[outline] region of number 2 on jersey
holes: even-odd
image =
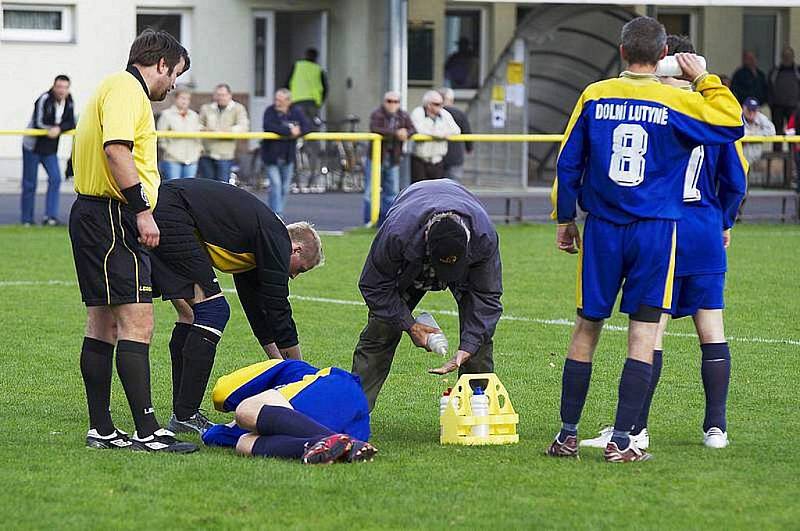
[[[613,130],[613,137],[612,154],[608,173],[609,178],[621,186],[630,187],[637,186],[643,182],[646,162],[645,156],[648,146],[648,134],[642,126],[637,124],[620,124]]]
[[[684,202],[695,202],[700,200],[702,196],[700,191],[697,187],[698,182],[704,159],[704,150],[703,146],[698,146],[691,153],[685,176],[684,185],[683,198]]]

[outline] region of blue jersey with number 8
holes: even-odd
[[[692,152],[697,146],[727,144],[739,139],[743,134],[741,108],[729,89],[723,86],[716,75],[708,75],[697,83],[696,92],[691,93],[663,84],[653,75],[639,75],[626,72],[619,78],[606,80],[589,85],[578,100],[567,127],[559,156],[552,196],[554,209],[553,217],[561,222],[572,221],[576,215],[576,200],[584,211],[610,222],[622,225],[645,219],[677,220],[681,218],[686,169]]]

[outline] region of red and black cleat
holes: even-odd
[[[351,463],[356,462],[365,462],[372,461],[375,455],[378,451],[374,446],[367,442],[353,439],[351,447],[346,456],[346,460]]]
[[[354,443],[349,436],[345,434],[334,434],[322,439],[307,449],[301,459],[304,464],[331,464],[346,457]]]
[[[555,457],[578,457],[578,449],[579,451],[577,436],[568,435],[563,442],[559,440],[559,436],[557,435],[554,441],[547,450],[546,454]]]
[[[605,448],[604,455],[606,462],[615,463],[620,463],[644,461],[651,459],[652,455],[640,449],[631,441],[625,450],[621,450],[614,441],[610,441]]]

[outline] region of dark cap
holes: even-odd
[[[428,233],[428,247],[430,251],[431,264],[435,271],[438,279],[444,282],[451,282],[462,278],[467,268],[467,255],[468,241],[466,229],[451,217],[445,217],[431,224]]]
[[[743,105],[745,107],[750,110],[755,110],[759,109],[760,105],[759,101],[755,98],[751,97],[749,97],[744,100]]]

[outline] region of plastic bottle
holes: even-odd
[[[445,414],[446,409],[450,403],[452,388],[448,387],[443,393],[440,398],[439,413],[440,418]],[[440,422],[440,436],[443,431],[443,427]]]
[[[675,56],[671,55],[663,58],[657,64],[655,75],[659,77],[680,77],[682,74],[682,70],[679,65]],[[706,59],[698,54],[697,58],[700,60],[703,71],[706,67]]]
[[[442,355],[447,355],[449,348],[449,343],[443,332],[429,334],[427,340],[427,347],[433,352]],[[416,318],[416,322],[428,326],[439,329],[441,329],[431,314],[427,312],[423,312]]]
[[[485,417],[489,415],[489,400],[481,387],[476,387],[470,399],[473,417]],[[489,437],[489,424],[477,424],[472,426],[471,431],[472,436],[479,437]]]

